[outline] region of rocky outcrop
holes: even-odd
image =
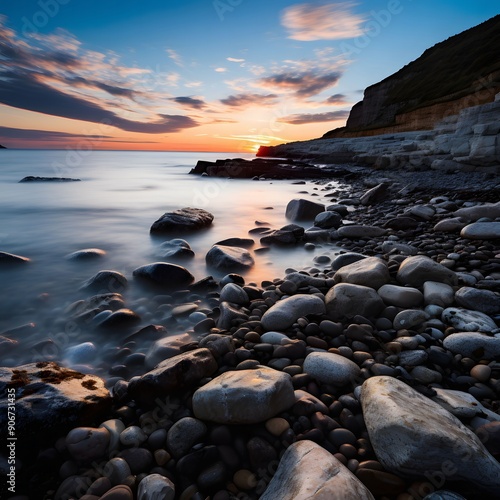
[[[81,179],[72,178],[56,177],[47,177],[31,176],[27,176],[20,180],[19,183],[32,182],[72,182],[81,181]]]

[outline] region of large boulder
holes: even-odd
[[[281,459],[275,475],[259,500],[275,500],[279,499],[294,500],[322,500],[373,500],[374,498],[368,489],[339,461],[333,455],[316,443],[306,440],[301,440],[288,447]]]
[[[484,217],[488,218],[493,219],[500,217],[500,202],[495,203],[488,203],[471,207],[462,208],[454,212],[453,216],[462,218],[468,221],[476,221]]]
[[[330,385],[338,386],[342,386],[350,382],[354,383],[355,379],[360,376],[360,369],[356,363],[340,355],[328,352],[311,352],[305,359],[303,365],[303,371],[311,376],[320,382]]]
[[[283,330],[288,328],[299,318],[310,314],[317,315],[325,314],[325,304],[323,300],[315,295],[298,294],[293,296],[280,300],[264,313],[261,320],[263,328],[268,331],[271,330]]]
[[[325,206],[321,204],[304,199],[292,199],[288,204],[286,208],[286,217],[293,221],[303,221],[314,220],[317,215],[325,211]]]
[[[217,370],[218,366],[216,361],[209,349],[201,348],[174,356],[161,362],[152,370],[138,378],[134,378],[129,384],[128,389],[130,396],[139,402],[146,404],[153,404],[157,398],[162,398],[178,391],[192,386],[196,384],[202,379],[210,376]]]
[[[458,280],[455,272],[425,256],[421,255],[407,257],[400,265],[397,275],[397,279],[401,284],[420,288],[427,281],[433,281],[441,283],[445,283],[453,286],[457,284]]]
[[[386,284],[390,281],[390,275],[388,267],[386,263],[380,259],[375,257],[369,257],[350,264],[340,268],[334,275],[334,279],[336,283],[348,283],[366,286],[377,289]]]
[[[500,357],[500,337],[491,337],[483,333],[471,332],[461,332],[452,334],[446,337],[443,342],[443,346],[454,354],[459,354],[465,357],[468,357],[476,359],[495,359]]]
[[[382,299],[374,289],[366,286],[344,283],[339,283],[330,289],[325,298],[327,314],[334,321],[354,318],[357,314],[368,318],[376,316],[384,309],[385,305]]]
[[[478,311],[490,315],[500,314],[500,294],[489,290],[484,290],[471,287],[462,287],[456,292],[454,297],[458,305],[466,309]]]
[[[276,230],[265,236],[260,239],[261,244],[266,245],[276,244],[277,245],[289,245],[294,244],[302,240],[305,234],[305,231],[303,227],[295,224],[289,224],[284,226],[278,230]]]
[[[386,470],[400,476],[423,478],[438,477],[442,480],[455,480],[472,482],[483,492],[497,494],[500,488],[500,464],[488,452],[477,436],[460,422],[457,418],[437,404],[397,379],[385,376],[371,378],[365,381],[361,390],[361,400],[364,418],[372,446],[379,461]]]
[[[8,416],[7,407],[10,402],[9,395],[15,399],[16,417],[15,435],[21,441],[35,439],[39,435],[47,436],[53,433],[59,433],[77,426],[90,424],[103,416],[111,408],[111,397],[103,379],[93,375],[88,375],[60,366],[53,362],[38,362],[12,368],[0,367],[0,430],[4,436],[8,436]]]
[[[246,249],[237,247],[232,247],[220,245],[214,245],[209,251],[206,256],[206,264],[218,270],[231,270],[229,271],[244,270],[250,268],[255,264],[254,260],[251,254]]]
[[[180,232],[198,230],[210,226],[214,218],[212,214],[205,210],[196,208],[190,208],[188,207],[165,213],[156,221],[152,224],[150,231],[152,233],[157,233]]]
[[[441,319],[444,323],[454,327],[457,331],[481,332],[492,333],[500,330],[493,319],[486,314],[476,311],[461,308],[449,307],[442,312]]]
[[[152,283],[168,289],[179,289],[189,286],[194,280],[194,276],[184,267],[169,263],[161,262],[157,262],[145,265],[138,268],[133,271],[134,277],[148,281]]]
[[[295,402],[294,391],[290,375],[270,368],[263,367],[251,370],[239,370],[226,372],[214,379],[197,390],[193,396],[193,411],[196,417],[200,419],[225,424],[251,424],[263,422],[290,408]]]
[[[461,230],[460,235],[463,238],[477,240],[485,240],[496,239],[500,238],[500,222],[476,222],[466,226]]]

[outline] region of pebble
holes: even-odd
[[[270,419],[266,421],[265,426],[268,431],[273,435],[277,437],[281,435],[290,428],[290,423],[285,419],[280,417],[276,417]]]

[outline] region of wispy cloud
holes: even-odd
[[[183,67],[183,63],[182,58],[174,49],[166,49],[166,51],[168,55],[169,58],[173,60],[176,65]]]
[[[221,73],[226,72],[227,70],[227,68],[223,67],[222,67],[215,68],[215,71]]]
[[[293,92],[299,98],[304,98],[316,95],[330,87],[336,85],[342,74],[340,71],[333,71],[322,75],[312,71],[306,71],[304,72],[283,72],[262,78],[258,81],[258,85],[265,88]]]
[[[311,114],[296,114],[280,118],[278,121],[282,123],[297,125],[335,121],[337,120],[346,119],[349,115],[349,111],[345,110],[340,110],[336,111],[330,112]]]
[[[4,140],[7,139],[15,139],[41,141],[60,141],[66,139],[80,139],[84,138],[89,139],[111,139],[113,136],[106,136],[84,135],[57,131],[53,131],[34,129],[24,129],[12,127],[0,126],[0,139]]]
[[[346,96],[343,94],[334,94],[324,101],[324,104],[331,105],[342,105],[346,103]]]
[[[277,95],[275,94],[268,94],[266,95],[250,93],[242,93],[235,95],[231,95],[224,99],[219,100],[221,103],[227,106],[234,107],[245,107],[251,105],[256,105],[254,106],[263,105],[272,105],[276,103]]]
[[[362,25],[367,18],[353,12],[356,3],[347,0],[347,2],[325,3],[307,3],[290,6],[283,11],[281,19],[282,25],[289,31],[289,38],[296,40],[305,41],[330,40],[352,38],[362,35]]]
[[[237,58],[227,57],[226,60],[230,62],[238,63],[242,63],[245,62],[245,59],[241,58]]]
[[[176,97],[169,99],[180,105],[187,108],[196,109],[200,110],[206,108],[206,102],[201,99],[185,96]]]

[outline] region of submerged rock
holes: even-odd
[[[210,226],[214,218],[214,215],[202,209],[188,207],[165,213],[156,221],[152,224],[150,231],[152,233],[160,233],[180,231],[191,231],[201,229]]]
[[[112,293],[122,293],[128,285],[127,278],[122,274],[116,271],[106,270],[102,270],[90,278],[82,285],[81,289],[96,291],[103,293],[111,292]]]
[[[191,258],[195,256],[194,252],[191,248],[188,242],[182,239],[172,239],[161,244],[160,246],[162,254],[162,258],[173,258],[178,259]]]
[[[49,177],[31,176],[27,176],[25,177],[19,181],[19,183],[32,182],[74,182],[81,181],[81,179],[74,178],[56,177]]]
[[[69,260],[73,260],[77,261],[82,260],[90,260],[99,258],[103,257],[107,254],[104,250],[97,248],[88,248],[73,252],[65,257]]]
[[[145,265],[138,268],[133,271],[133,275],[138,278],[147,280],[153,283],[169,289],[179,289],[190,285],[194,280],[194,276],[184,267],[173,264],[162,262],[157,262]]]
[[[0,265],[3,265],[22,264],[30,262],[29,258],[5,252],[0,252]]]

